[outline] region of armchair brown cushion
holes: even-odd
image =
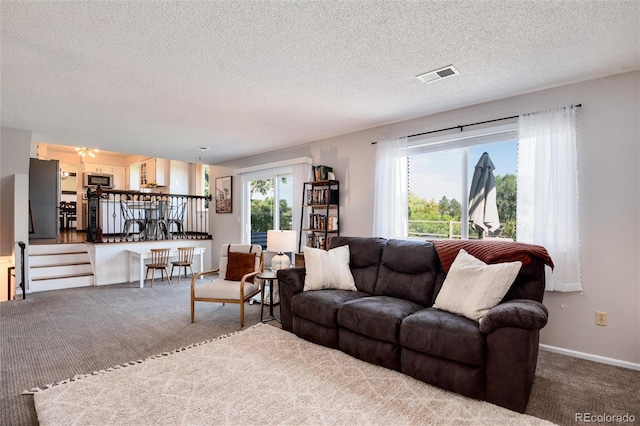
[[[228,261],[225,279],[232,281],[240,281],[244,275],[254,272],[256,267],[255,262],[256,254],[254,253],[228,252]]]

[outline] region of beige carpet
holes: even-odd
[[[537,418],[519,414],[485,402],[470,399],[432,387],[402,374],[360,361],[341,352],[313,344],[274,327],[259,324],[244,331],[109,370],[75,378],[42,390],[33,389],[38,419],[41,425],[209,425],[213,424],[372,425],[446,424],[453,425],[527,425],[552,424]]]

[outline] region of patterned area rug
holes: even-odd
[[[244,331],[108,370],[74,378],[48,387],[44,390],[32,389],[40,425],[95,425],[118,424],[154,425],[271,424],[314,425],[407,425],[411,424],[458,425],[494,424],[499,425],[533,425],[552,424],[540,419],[521,414],[484,402],[471,399],[436,388],[394,371],[363,362],[338,351],[313,344],[272,326],[259,324]]]

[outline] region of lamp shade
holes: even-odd
[[[287,252],[293,252],[296,247],[296,232],[291,230],[267,230],[267,251],[282,253]]]

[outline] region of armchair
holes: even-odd
[[[254,277],[263,270],[263,253],[260,245],[222,244],[219,268],[194,274],[191,281],[191,323],[195,321],[195,302],[210,302],[240,304],[240,326],[244,327],[244,305],[252,297],[260,292],[260,284],[254,281]],[[217,278],[200,285],[198,281],[200,277],[218,273]]]

